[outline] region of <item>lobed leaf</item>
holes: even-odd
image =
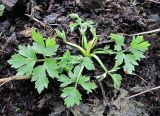
[[[56,38],[48,38],[46,41],[46,48],[50,48],[56,45],[57,45],[55,39]]]
[[[74,80],[73,79],[68,77],[64,75],[61,75],[59,79],[57,80],[63,83],[59,86],[61,87],[65,87],[74,82],[76,81]]]
[[[92,60],[90,59],[92,58],[84,57],[82,61],[82,65],[88,70],[95,70],[95,68]]]
[[[80,103],[80,102],[82,99],[80,92],[75,88],[73,87],[66,87],[68,88],[64,88],[62,91],[63,93],[61,95],[62,99],[63,97],[65,102],[63,103],[68,107],[72,107],[77,104],[78,106]]]
[[[24,57],[19,54],[14,54],[16,55],[12,55],[11,59],[9,60],[8,61],[9,64],[13,66],[11,67],[18,68],[22,66],[25,65],[25,61],[24,63],[25,59],[25,57]]]
[[[36,32],[35,30],[36,29],[32,30],[32,38],[36,43],[40,45],[45,46],[45,45],[42,34],[40,32]]]
[[[56,53],[59,47],[59,45],[54,45],[53,47],[47,48],[45,50],[44,55],[47,56],[51,56],[56,55]]]
[[[114,83],[114,87],[118,89],[120,88],[122,78],[120,74],[110,74],[110,75],[112,78]]]
[[[37,58],[35,52],[31,47],[31,46],[28,45],[27,47],[23,46],[19,46],[18,54],[13,55],[9,61],[8,59],[8,63],[12,65],[12,67],[16,68],[18,73],[16,74],[21,75],[25,75],[30,76],[32,72],[34,66],[37,60]]]
[[[124,54],[122,50],[121,52],[117,52],[117,54],[115,58],[116,60],[116,66],[118,66],[122,64],[124,61],[124,66],[123,67],[125,72],[129,74],[132,74],[135,69],[135,65],[138,65],[137,61],[135,60],[137,60],[134,55],[130,54]]]
[[[25,60],[25,65],[24,65],[17,69],[17,75],[25,75],[30,76],[32,73],[34,66],[36,62],[36,61]],[[24,61],[23,60],[23,62],[24,62]]]
[[[53,47],[49,47],[47,48],[34,42],[33,45],[33,47],[32,47],[37,53],[42,54],[45,56],[51,56],[55,55],[59,47],[59,45],[54,45]]]
[[[81,62],[80,60],[81,60],[79,56],[71,56],[70,52],[68,49],[63,55],[63,56],[60,61],[59,63],[59,67],[62,69],[63,69],[68,72],[72,70],[74,66],[74,64],[77,64]]]
[[[144,41],[143,36],[137,36],[135,39],[134,37],[130,45],[130,49],[129,47],[130,52],[134,55],[136,59],[140,61],[141,58],[145,58],[144,53],[147,49],[148,51],[148,47],[151,45],[147,42],[149,41]]]
[[[82,75],[78,81],[78,85],[79,83],[83,88],[84,89],[88,92],[87,93],[93,92],[91,91],[97,88],[97,87],[95,83],[90,82],[90,77],[83,76]]]
[[[122,47],[124,43],[124,39],[123,35],[113,34],[111,34],[111,38],[114,42],[115,40],[116,45],[114,47],[115,50],[120,51],[122,50]]]
[[[115,60],[116,58],[116,65],[121,65],[123,62],[126,56],[125,55],[123,52],[124,51],[119,51],[121,52],[117,52],[116,55]]]
[[[128,53],[124,59],[125,65],[123,66],[124,70],[127,74],[132,74],[133,72],[134,70],[135,72],[135,65],[139,65],[138,64],[136,61],[135,57],[133,55],[129,54]]]
[[[35,87],[38,91],[38,93],[41,93],[44,89],[45,88],[49,87],[48,86],[48,82],[49,84],[48,78],[46,76],[45,67],[42,65],[38,66],[33,70],[32,78],[31,81],[35,81]]]
[[[140,59],[145,58],[144,54],[145,53],[132,48],[130,48],[130,50],[136,59],[140,61]]]
[[[44,65],[44,66],[50,77],[53,77],[51,78],[57,77],[58,78],[59,77],[58,72],[58,68],[59,68],[56,61],[54,59],[50,58],[45,58]]]
[[[130,45],[131,48],[144,52],[147,50],[149,49],[147,48],[151,45],[147,42],[149,41],[144,41],[143,36],[137,36],[135,39],[134,37]]]

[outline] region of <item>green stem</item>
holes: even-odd
[[[116,72],[118,70],[109,70],[108,73]]]
[[[61,57],[55,57],[52,59],[57,60],[61,60],[63,58]],[[41,62],[46,60],[45,59],[37,59],[37,62]],[[82,58],[80,55],[78,59],[81,60]],[[74,55],[73,56],[74,58]],[[75,56],[76,56],[76,55],[75,54]]]
[[[80,78],[83,70],[84,68],[84,66],[82,64],[81,67],[76,80],[75,88],[77,88],[77,85]]]
[[[70,42],[66,42],[66,44],[67,44],[74,47],[78,49],[84,54],[85,54],[85,50],[81,47],[75,44]]]
[[[91,57],[95,58],[100,65],[104,70],[107,74],[108,72],[108,71],[102,62],[97,55],[93,54],[89,54],[91,55]]]
[[[40,62],[45,61],[46,58],[42,59],[37,59],[37,62]],[[54,57],[56,58],[52,58],[55,60],[59,60],[63,57]]]
[[[46,60],[45,59],[37,59],[37,62],[41,62]]]
[[[57,60],[61,60],[62,57],[56,57],[53,59]]]

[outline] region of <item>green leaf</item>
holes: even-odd
[[[63,32],[59,31],[61,30],[55,29],[56,33],[63,41],[63,42],[67,42],[66,37],[64,30],[61,31]]]
[[[19,46],[18,54],[13,55],[9,61],[8,59],[8,63],[12,65],[12,67],[16,68],[18,73],[16,74],[21,75],[25,75],[30,76],[32,72],[34,66],[37,60],[36,54],[35,53],[31,47],[31,46],[28,45],[27,47],[23,46]]]
[[[70,63],[74,65],[74,64],[78,64],[81,63],[81,62],[83,58],[82,56],[72,55],[71,58]]]
[[[133,55],[129,54],[128,53],[124,59],[125,65],[123,66],[124,70],[127,74],[132,74],[135,69],[135,65],[139,65],[138,64],[136,61],[135,57]]]
[[[124,62],[124,66],[123,67],[124,71],[128,74],[132,74],[135,69],[135,65],[138,65],[137,60],[141,61],[140,60],[141,58],[145,58],[144,53],[148,48],[148,47],[150,44],[146,41],[143,40],[143,36],[137,36],[135,39],[134,37],[131,43],[129,48],[130,54],[129,53],[125,54],[125,51],[126,50],[122,51],[122,47],[120,47],[124,44],[124,40],[123,36],[119,36],[115,34],[111,34],[111,38],[115,41],[116,45],[115,50],[119,51],[114,53],[116,53],[116,58],[115,56],[116,61],[115,65],[116,67],[120,65]],[[118,38],[120,39],[117,39]]]
[[[33,45],[33,47],[32,47],[37,53],[42,54],[46,56],[50,56],[55,55],[57,50],[58,50],[59,46],[60,45],[54,45],[53,47],[45,48],[45,47],[34,42]]]
[[[77,80],[77,77],[80,70],[80,66],[79,65],[74,68],[73,72],[72,71],[68,72],[68,77],[64,75],[61,75],[61,77],[59,79],[60,82],[62,82],[61,86],[65,87],[64,86],[67,86],[68,84],[71,84],[71,82],[73,82],[76,83]],[[67,84],[67,83],[69,83]]]
[[[86,83],[82,83],[81,86],[88,92],[86,93],[91,93],[92,91],[93,90],[97,88],[97,87],[95,83],[87,82]]]
[[[60,67],[64,68],[65,67],[66,67],[71,58],[70,51],[68,49],[63,55],[63,57],[62,57],[60,62],[59,63]]]
[[[120,74],[110,74],[110,75],[112,78],[114,83],[114,87],[118,89],[120,88],[122,78]]]
[[[36,56],[35,52],[31,46],[29,44],[27,47],[23,46],[20,45],[19,48],[18,53],[23,56],[26,57],[36,60],[37,59]]]
[[[63,56],[60,61],[59,63],[59,67],[62,69],[63,69],[68,72],[72,70],[74,66],[74,64],[77,64],[81,62],[81,58],[80,60],[79,56],[71,56],[70,52],[68,49],[63,55]]]
[[[50,77],[54,78],[55,77],[59,78],[57,77],[59,77],[57,69],[58,69],[58,66],[55,60],[51,58],[46,58],[44,64],[44,66],[48,73]]]
[[[80,84],[87,92],[88,93],[92,92],[92,89],[93,91],[96,87],[97,89],[97,87],[95,83],[89,82],[90,81],[90,77],[82,76],[81,76],[78,82],[78,84]]]
[[[69,75],[71,79],[72,78],[74,78],[72,79],[77,78],[78,75],[81,68],[81,67],[82,66],[78,65],[74,68],[73,73],[73,75],[71,75],[73,76]],[[72,73],[68,73],[70,74]]]
[[[25,65],[25,61],[24,63],[25,59],[25,57],[24,57],[19,54],[14,54],[16,55],[12,55],[11,59],[9,60],[8,61],[9,64],[13,66],[11,67],[18,68],[22,66]]]
[[[71,19],[75,19],[78,24],[81,24],[82,20],[78,15],[79,14],[71,13],[73,14],[69,14],[69,16]]]
[[[2,16],[5,8],[3,5],[0,5],[0,18]]]
[[[76,23],[70,23],[69,27],[72,33],[74,30],[78,25],[77,23]]]
[[[144,41],[143,36],[136,36],[138,37],[134,38],[133,39],[130,46],[131,48],[144,52],[147,50],[149,49],[147,48],[151,45],[147,42],[149,41]]]
[[[135,69],[135,65],[139,65],[138,64],[136,61],[136,59],[134,55],[130,54],[125,54],[121,51],[122,52],[117,52],[117,54],[115,58],[116,60],[116,66],[118,66],[122,64],[124,60],[124,66],[123,67],[125,72],[129,74],[133,74],[132,73]]]
[[[42,54],[45,56],[51,56],[57,54],[55,53],[58,49],[59,47],[60,46],[56,44],[55,38],[49,38],[45,41],[45,45],[44,42],[43,37],[41,33],[37,32],[34,30],[32,32],[32,38],[33,38],[35,42],[34,42],[32,47],[37,53]]]
[[[40,45],[45,46],[42,34],[40,32],[36,32],[35,30],[36,29],[32,30],[32,37],[34,41]]]
[[[116,65],[121,65],[122,64],[125,57],[125,54],[121,51],[119,52],[117,52],[116,55],[115,60],[116,58]]]
[[[88,20],[83,23],[89,27],[89,28],[93,28],[93,26],[94,22],[92,20]]]
[[[72,13],[68,15],[70,16],[69,17],[73,19],[79,19],[81,18],[77,15],[79,14]]]
[[[84,57],[82,61],[82,65],[88,70],[95,70],[95,68],[92,60],[90,59],[92,58]]]
[[[59,45],[54,45],[53,47],[47,48],[45,50],[44,55],[47,56],[51,56],[56,55],[56,53],[59,47]]]
[[[133,52],[133,56],[134,55],[136,59],[140,61],[141,58],[145,58],[144,53],[147,49],[148,51],[148,47],[151,45],[147,42],[149,41],[144,41],[143,38],[143,36],[138,36],[135,38],[133,38],[132,43],[131,41],[130,48],[129,49],[132,54]]]
[[[114,42],[115,40],[116,46],[115,44],[114,49],[118,51],[122,50],[122,46],[124,43],[124,39],[123,35],[113,34],[111,34],[111,38]]]
[[[76,81],[74,80],[73,79],[68,77],[64,75],[61,75],[59,79],[57,80],[63,83],[59,86],[61,87],[65,87],[74,82]]]
[[[145,53],[132,48],[130,48],[130,50],[135,57],[136,59],[140,61],[141,58],[145,58],[144,54]]]
[[[123,35],[113,34],[112,32],[111,37],[111,39],[114,40],[116,44],[122,46],[124,43],[124,39]]]
[[[80,102],[82,99],[80,92],[75,88],[73,87],[66,87],[68,88],[64,88],[62,91],[63,93],[61,95],[62,99],[63,97],[65,102],[63,103],[68,107],[72,107],[77,104],[78,106],[80,103]]]
[[[48,82],[49,83],[47,76],[46,78],[45,67],[42,65],[38,66],[33,70],[32,78],[31,81],[35,81],[35,87],[38,91],[38,93],[41,93],[44,89],[45,88],[49,87],[48,86]]]
[[[61,87],[64,87],[74,82],[75,83],[76,83],[78,74],[80,70],[80,66],[79,65],[75,67],[73,71],[74,72],[70,71],[68,74],[68,77],[64,75],[61,75],[59,79],[58,79],[61,83],[62,81]]]
[[[46,48],[50,48],[56,45],[56,43],[55,38],[48,38],[46,41]]]
[[[34,41],[32,48],[37,52],[35,53],[44,54],[45,52],[45,46],[43,46],[35,42]]]
[[[32,74],[33,68],[35,64],[35,61],[25,60],[25,65],[24,65],[17,69],[17,75],[25,75],[30,76]]]

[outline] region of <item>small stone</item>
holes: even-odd
[[[1,23],[0,24],[0,32],[4,32],[3,31],[8,29],[10,26],[10,22],[7,20]]]
[[[17,4],[18,6],[18,2],[20,6],[21,5],[24,4],[24,0],[1,0],[2,3],[8,11],[14,10],[13,9]]]
[[[150,15],[147,21],[147,22],[151,23],[158,22],[160,21],[160,16],[156,14],[152,15]]]
[[[48,24],[55,23],[56,19],[58,18],[59,14],[53,13],[51,13],[51,14],[45,17],[44,19],[44,23]]]

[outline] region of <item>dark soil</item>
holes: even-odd
[[[14,52],[16,52],[17,46],[21,44],[25,45],[31,43],[32,41],[31,37],[24,37],[21,32],[29,28],[34,27],[38,28],[42,32],[45,37],[55,34],[53,32],[56,27],[61,28],[66,28],[66,24],[68,24],[69,18],[68,20],[67,15],[74,12],[80,15],[84,19],[88,18],[93,19],[97,28],[97,33],[101,35],[101,39],[100,43],[106,42],[106,36],[104,35],[109,35],[111,33],[119,33],[132,34],[151,30],[160,28],[160,4],[151,2],[147,2],[145,0],[141,0],[137,2],[130,2],[133,0],[86,0],[82,0],[77,6],[74,1],[65,0],[63,1],[55,0],[53,3],[52,0],[35,0],[34,5],[35,12],[33,13],[34,17],[42,21],[42,22],[51,23],[45,28],[38,23],[32,20],[23,14],[27,13],[28,15],[33,7],[30,2],[26,3],[24,8],[16,6],[12,11],[5,11],[4,16],[0,20],[0,78],[3,78],[15,75],[16,71],[12,68],[10,66],[7,61]],[[54,116],[58,116],[60,115],[65,116],[69,115],[70,116],[75,115],[75,111],[66,109],[63,105],[63,100],[59,97],[60,95],[59,84],[51,80],[48,89],[46,89],[44,93],[38,94],[34,87],[34,83],[31,83],[30,80],[25,80],[21,81],[14,81],[7,83],[0,88],[0,115],[7,116],[34,116],[46,116],[50,114]],[[121,89],[127,90],[129,95],[157,86],[160,86],[160,33],[153,33],[155,34],[145,35],[145,40],[148,40],[151,44],[150,48],[145,55],[147,58],[140,62],[140,65],[136,67],[136,73],[145,79],[149,83],[147,84],[140,78],[135,76],[127,75],[122,72],[123,79]],[[149,92],[136,97],[132,99],[144,105],[142,106],[148,114],[152,116],[160,116],[160,90],[154,90],[156,91]],[[117,98],[120,93],[120,91],[114,89],[112,85],[111,86],[112,81],[110,79],[106,79],[101,83],[104,88],[106,98],[110,101]],[[90,104],[98,99],[101,101],[103,100],[101,89],[97,89],[95,92],[89,95],[84,95],[84,104]],[[109,105],[105,105],[102,113],[104,116],[109,115],[111,108]],[[113,58],[106,58],[102,56],[103,60],[109,65]],[[46,20],[46,16],[51,15],[51,13],[55,13],[50,20]],[[130,37],[125,36],[127,38],[126,42],[130,40]],[[137,116],[134,113],[133,116]],[[87,114],[92,116],[90,113]]]

